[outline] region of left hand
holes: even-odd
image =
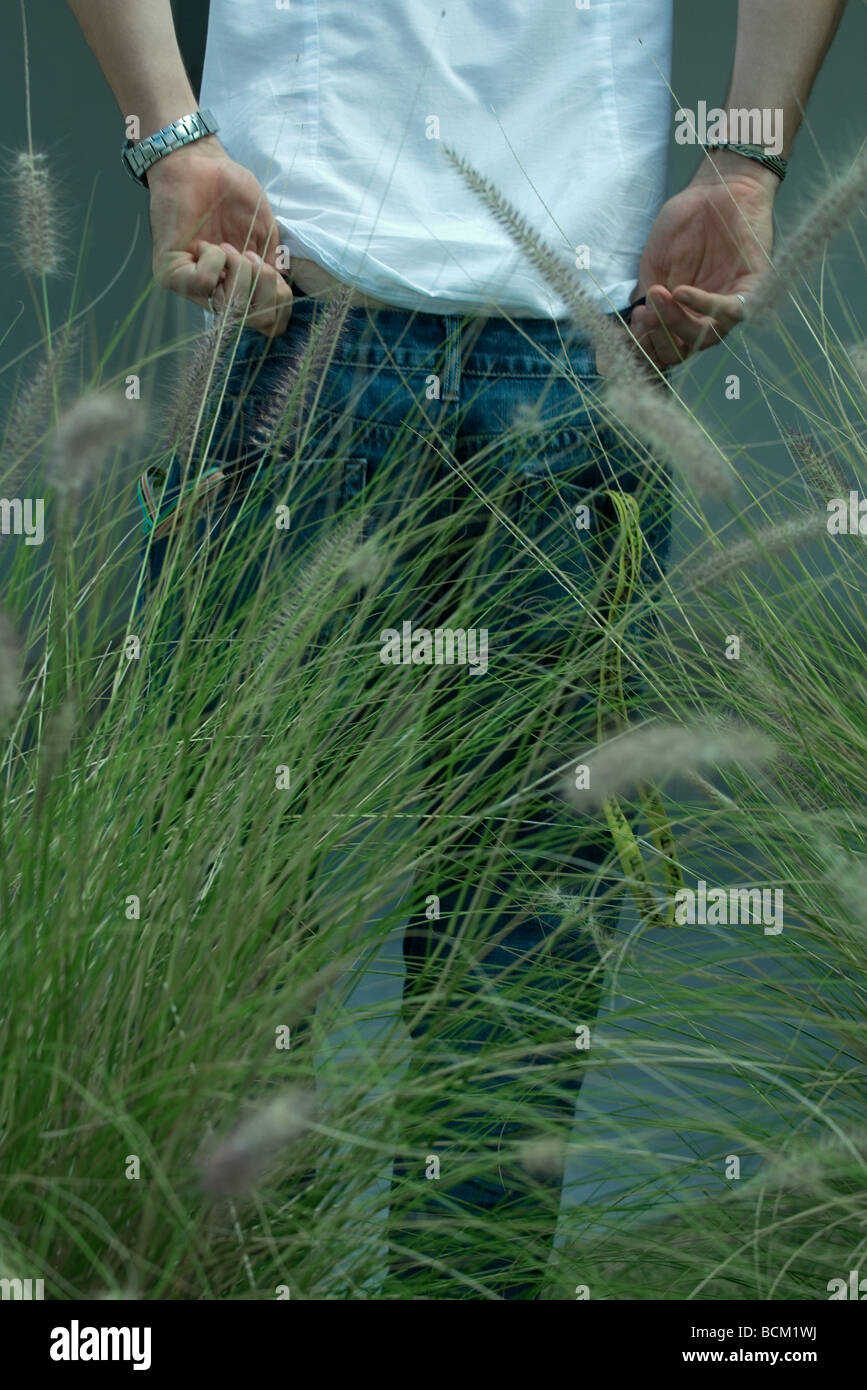
[[[720,342],[742,318],[744,310],[737,294],[747,297],[768,264],[773,244],[773,206],[778,180],[774,174],[759,168],[758,173],[700,172],[687,188],[664,204],[653,226],[639,267],[639,283],[632,299],[646,295],[648,303],[633,310],[630,326],[633,335],[658,367],[668,369],[689,355]]]

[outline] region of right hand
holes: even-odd
[[[291,315],[292,291],[276,266],[279,231],[266,196],[254,175],[227,155],[214,136],[210,136],[162,157],[148,171],[154,274],[159,284],[207,309],[210,297],[218,312],[231,300],[245,308],[244,323],[272,339],[284,334]]]

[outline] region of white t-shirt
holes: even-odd
[[[445,157],[443,143],[451,145],[505,196],[612,311],[627,305],[646,238],[663,198],[668,145],[672,0],[590,0],[587,9],[565,0],[211,0],[201,102],[221,123],[220,139],[230,155],[256,173],[268,196],[291,256],[315,261],[342,281],[394,306],[458,314],[498,307],[513,315],[563,317],[567,309]]]

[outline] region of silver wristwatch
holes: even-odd
[[[162,157],[205,136],[217,133],[219,126],[210,110],[201,110],[176,120],[152,135],[136,143],[128,139],[124,144],[122,155],[124,167],[140,186],[147,187],[147,170]]]

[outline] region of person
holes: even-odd
[[[646,559],[657,577],[664,569],[671,523],[664,473],[635,463],[592,404],[609,364],[569,318],[569,306],[461,172],[461,157],[550,245],[656,375],[721,341],[735,326],[772,250],[774,204],[807,98],[845,7],[845,0],[741,0],[726,113],[735,125],[702,130],[697,119],[678,128],[697,144],[697,168],[686,188],[664,202],[671,123],[669,96],[673,0],[590,1],[520,0],[388,0],[363,8],[343,0],[211,0],[200,107],[179,52],[169,0],[68,0],[124,114],[129,170],[148,188],[155,274],[159,284],[214,314],[233,306],[245,323],[228,396],[247,399],[244,421],[265,422],[283,370],[341,291],[345,308],[339,341],[319,392],[325,412],[351,420],[352,449],[312,454],[313,485],[347,500],[372,483],[429,500],[432,523],[453,522],[451,552],[425,589],[428,621],[447,611],[472,560],[488,623],[516,680],[523,660],[556,671],[569,642],[560,575],[579,593],[592,591],[605,551],[575,534],[573,507],[614,487],[642,499]],[[446,845],[405,930],[404,952],[416,1093],[427,1097],[395,1156],[389,1285],[392,1296],[539,1298],[560,1202],[564,1161],[548,1155],[542,1176],[503,1157],[532,1132],[508,1114],[516,1083],[541,1120],[569,1127],[582,1071],[576,1067],[555,1087],[537,1063],[551,1044],[549,1019],[586,1021],[598,1006],[600,983],[587,933],[555,911],[520,912],[505,864],[513,857],[539,878],[597,874],[611,848],[587,833],[577,853],[560,805],[542,795],[496,829],[479,814]],[[515,1061],[502,1076],[463,1069],[464,1106],[436,1133],[438,1101],[424,1090],[445,1057],[472,1056],[485,1040],[503,1045]],[[517,792],[526,789],[532,743],[575,728],[575,703],[526,726],[492,753]],[[460,718],[475,727],[506,687],[480,675],[460,686]],[[430,810],[443,806],[486,755],[477,743],[451,763],[447,788],[425,785]],[[491,882],[466,884],[466,865],[488,852],[499,834],[509,848]],[[535,1232],[534,1259],[510,1261],[501,1223]],[[410,421],[426,448],[389,474],[391,455]],[[514,530],[541,548],[546,563],[515,567]],[[493,527],[478,494],[503,497],[502,528]],[[448,971],[459,981],[443,1008],[428,1003]],[[169,540],[163,536],[148,549],[152,576],[158,576]],[[438,1182],[424,1180],[428,1149],[445,1154]],[[534,423],[521,445],[509,433],[519,417]],[[536,1011],[521,993],[531,961]],[[231,450],[246,448],[236,413]],[[473,1009],[455,1007],[463,989],[472,993]],[[433,882],[439,911],[424,910]]]

